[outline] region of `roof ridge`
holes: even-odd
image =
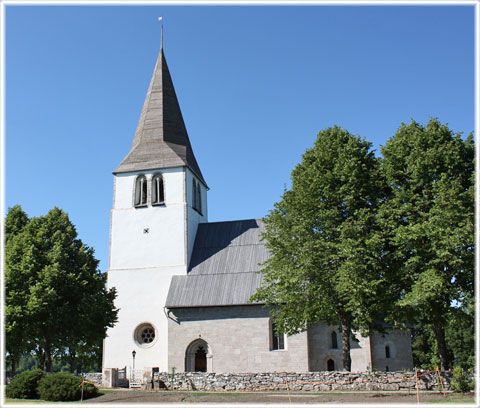
[[[263,221],[263,218],[249,218],[248,219],[232,220],[220,221],[216,221],[202,222],[198,224],[200,225],[210,224],[229,223],[237,222],[252,221]]]
[[[248,273],[255,274],[261,274],[261,272],[259,271],[249,271],[235,272],[215,273],[206,273],[190,274],[191,271],[184,275],[173,275],[176,276],[205,276],[224,275],[229,275],[248,274]]]

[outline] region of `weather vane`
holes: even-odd
[[[161,17],[158,17],[158,21],[162,21],[161,28],[161,49],[163,49],[163,16],[159,16]]]

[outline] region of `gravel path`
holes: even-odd
[[[415,393],[408,394],[379,392],[375,393],[330,393],[326,392],[321,394],[297,393],[289,395],[285,393],[263,393],[245,392],[241,393],[229,392],[216,392],[160,391],[129,390],[127,391],[115,391],[84,402],[87,403],[111,403],[115,404],[124,403],[128,404],[137,403],[215,403],[231,403],[249,404],[253,403],[270,404],[289,404],[290,400],[295,404],[319,404],[323,403],[334,404],[353,404],[357,403],[372,404],[416,404],[417,398]],[[421,403],[444,399],[443,394],[433,393],[421,393],[420,398]],[[462,395],[448,394],[449,402],[455,403],[455,399],[462,398]],[[469,396],[473,398],[473,393]]]

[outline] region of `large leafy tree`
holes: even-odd
[[[13,295],[6,303],[4,311],[6,325],[5,326],[6,349],[11,365],[12,371],[16,372],[16,367],[22,353],[28,349],[28,345],[24,342],[20,341],[25,335],[25,324],[26,320],[24,314],[23,303],[19,297]],[[15,236],[21,232],[27,224],[29,220],[27,214],[22,210],[21,206],[17,205],[9,209],[4,228],[5,234],[5,247],[9,248]],[[7,283],[8,285],[8,276]]]
[[[107,327],[112,327],[117,317],[117,311],[114,306],[115,289],[106,290],[106,275],[98,271],[98,262],[95,258],[93,249],[86,246],[77,237],[77,233],[67,214],[58,208],[54,208],[46,215],[30,219],[23,225],[19,220],[19,207],[12,207],[7,216],[6,225],[19,225],[17,232],[6,242],[5,259],[6,332],[16,333],[7,337],[7,350],[18,344],[24,350],[35,350],[40,360],[40,365],[48,371],[52,371],[52,354],[67,350],[70,354],[86,344],[95,344],[104,337]]]
[[[474,149],[473,135],[468,136],[465,140],[458,134],[454,135],[452,131],[433,118],[425,127],[417,123],[403,124],[382,149],[384,173],[390,188],[390,194],[380,211],[384,229],[388,231],[391,244],[394,248],[391,267],[397,270],[399,294],[397,304],[399,310],[416,319],[421,325],[431,327],[435,337],[441,368],[446,369],[450,367],[450,357],[444,328],[452,318],[454,310],[468,298],[473,296],[474,260]]]
[[[353,328],[367,332],[374,327],[379,317],[387,309],[388,287],[388,268],[382,267],[383,257],[383,239],[376,226],[375,216],[384,188],[379,172],[379,162],[371,149],[371,144],[337,126],[320,132],[314,146],[306,151],[301,162],[292,172],[292,186],[265,219],[266,230],[264,237],[271,256],[262,271],[264,278],[262,286],[252,298],[272,307],[274,320],[278,328],[289,334],[305,331],[309,325],[322,321],[342,326],[343,364],[345,370],[351,370],[350,343]]]

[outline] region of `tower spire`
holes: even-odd
[[[142,171],[182,166],[186,166],[207,186],[193,152],[170,74],[162,47],[161,47],[137,127],[130,152],[113,173]]]

